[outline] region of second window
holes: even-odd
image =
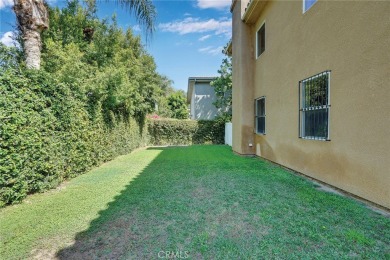
[[[256,113],[255,118],[255,130],[257,134],[265,134],[265,116],[266,118],[265,109],[265,98],[264,96],[255,100],[255,109]]]
[[[257,32],[256,37],[257,49],[256,54],[257,52],[256,58],[258,58],[265,50],[265,23],[264,23]]]

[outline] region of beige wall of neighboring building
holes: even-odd
[[[302,1],[270,1],[262,6],[255,18],[247,19],[248,23],[242,21],[243,14],[240,0],[233,6],[233,150],[242,154],[256,154],[388,208],[390,208],[390,17],[390,1],[323,1],[319,0],[306,13],[302,14]],[[307,140],[299,138],[299,94],[298,87],[299,81],[330,69],[330,141]],[[266,135],[254,134],[254,99],[266,95]],[[265,21],[266,37],[265,51],[259,58],[255,59],[256,32]],[[247,145],[252,142],[254,149]]]

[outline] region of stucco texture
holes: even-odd
[[[390,1],[323,1],[319,0],[306,13],[302,13],[302,1],[269,1],[253,24],[246,24],[240,19],[242,15],[239,0],[233,12],[233,150],[242,154],[256,154],[390,209],[390,21]],[[305,140],[299,138],[299,94],[298,87],[299,81],[330,69],[330,141]],[[266,95],[266,135],[254,135],[254,99]],[[255,59],[256,32],[265,21],[266,28],[266,50],[259,58]],[[253,148],[248,147],[253,142]]]

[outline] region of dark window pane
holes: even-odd
[[[265,50],[265,23],[260,30],[261,32],[261,52],[262,54]]]
[[[260,119],[261,125],[261,132],[264,133],[265,133],[265,117],[261,117]]]
[[[328,109],[320,109],[322,110],[318,110],[318,115],[319,121],[317,127],[317,136],[324,138],[327,138],[328,134]]]
[[[262,115],[261,114],[260,99],[256,100],[256,116]]]
[[[306,111],[304,114],[304,128],[305,130],[303,135],[307,137],[312,136],[313,131],[312,126],[312,111]]]
[[[263,24],[263,26],[258,30],[257,35],[257,57],[259,57],[265,50],[265,24]]]
[[[261,53],[261,34],[260,29],[257,33],[257,57],[259,57]]]
[[[265,117],[258,117],[257,120],[257,133],[265,133]]]
[[[255,99],[256,108],[256,112],[255,123],[256,133],[259,133],[264,134],[265,132],[265,97],[263,97],[256,100]]]
[[[265,99],[263,98],[259,100],[260,102],[260,111],[259,115],[262,116],[266,115],[265,114]]]
[[[318,110],[313,110],[307,111],[303,113],[304,121],[304,136],[307,137],[316,138],[320,138],[322,139],[327,138],[328,132],[328,109],[320,109]]]
[[[265,114],[265,98],[260,98],[262,99],[257,99],[256,102],[256,116],[264,116]]]

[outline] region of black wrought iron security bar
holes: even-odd
[[[299,84],[299,136],[300,138],[316,140],[330,140],[329,135],[330,98],[330,69],[300,81]]]

